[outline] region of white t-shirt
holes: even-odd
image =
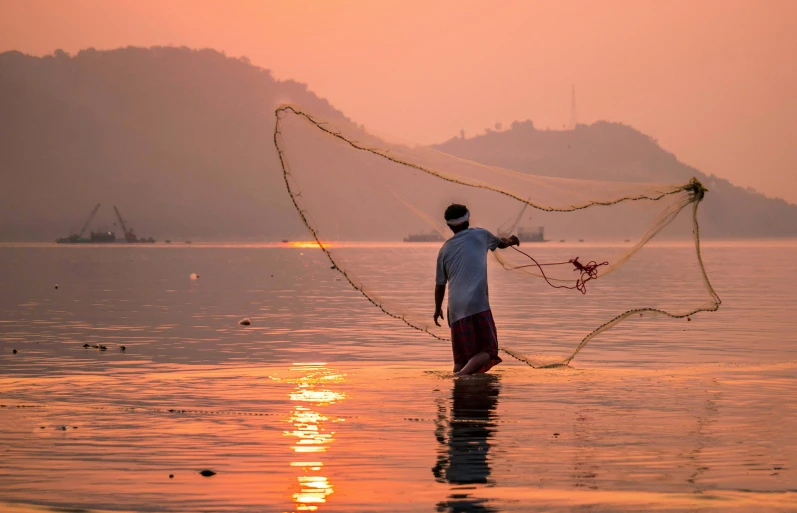
[[[499,238],[483,228],[470,228],[459,232],[445,242],[438,254],[436,274],[436,285],[448,285],[448,320],[449,326],[458,320],[490,309],[488,298],[487,267],[487,251],[496,249],[501,242]]]

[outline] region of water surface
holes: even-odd
[[[693,316],[691,321],[642,319],[610,331],[588,345],[569,368],[535,370],[508,357],[490,376],[452,380],[449,346],[414,331],[379,312],[333,271],[318,249],[235,245],[73,247],[28,245],[0,245],[0,500],[5,508],[63,507],[131,511],[430,511],[471,512],[528,511],[722,511],[795,511],[797,337],[794,333],[795,243],[708,243],[703,257],[723,304],[718,312]],[[531,292],[491,266],[491,299],[499,328],[499,341],[528,352],[555,353],[581,336],[567,331],[574,312],[542,287]],[[435,260],[434,244],[363,248],[398,291],[416,296]],[[680,245],[654,247],[657,261],[676,269],[689,256]],[[681,295],[664,272],[639,275],[655,294]],[[199,475],[204,468],[218,473],[210,478]],[[248,328],[237,324],[244,316],[253,322]]]

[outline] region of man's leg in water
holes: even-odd
[[[460,364],[455,364],[453,370],[454,373],[459,373],[463,366]]]
[[[478,371],[490,362],[491,356],[486,352],[483,351],[478,353],[471,357],[467,364],[458,371],[455,370],[456,373],[460,375],[469,375],[474,373]]]

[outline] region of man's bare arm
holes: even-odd
[[[437,326],[441,326],[440,325],[437,318],[443,318],[442,307],[442,303],[445,295],[446,285],[435,285],[435,306],[434,321]]]

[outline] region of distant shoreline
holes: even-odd
[[[160,242],[143,244],[121,243],[67,244],[51,242],[19,241],[0,241],[0,248],[69,248],[73,249],[114,248],[118,249],[149,248],[155,249],[162,248],[231,248],[294,249],[318,249],[315,241],[298,240],[289,242],[269,241],[229,241],[175,242],[170,243]],[[701,239],[701,247],[789,247],[797,245],[797,238],[775,238]],[[328,241],[328,247],[395,248],[439,247],[442,242],[363,241]],[[552,241],[543,243],[532,242],[523,244],[524,247],[544,249],[570,247],[578,248],[591,247],[628,247],[634,245],[636,241],[602,240],[578,242],[574,240],[563,242]],[[647,243],[645,247],[691,247],[695,242],[691,239],[654,240]]]

